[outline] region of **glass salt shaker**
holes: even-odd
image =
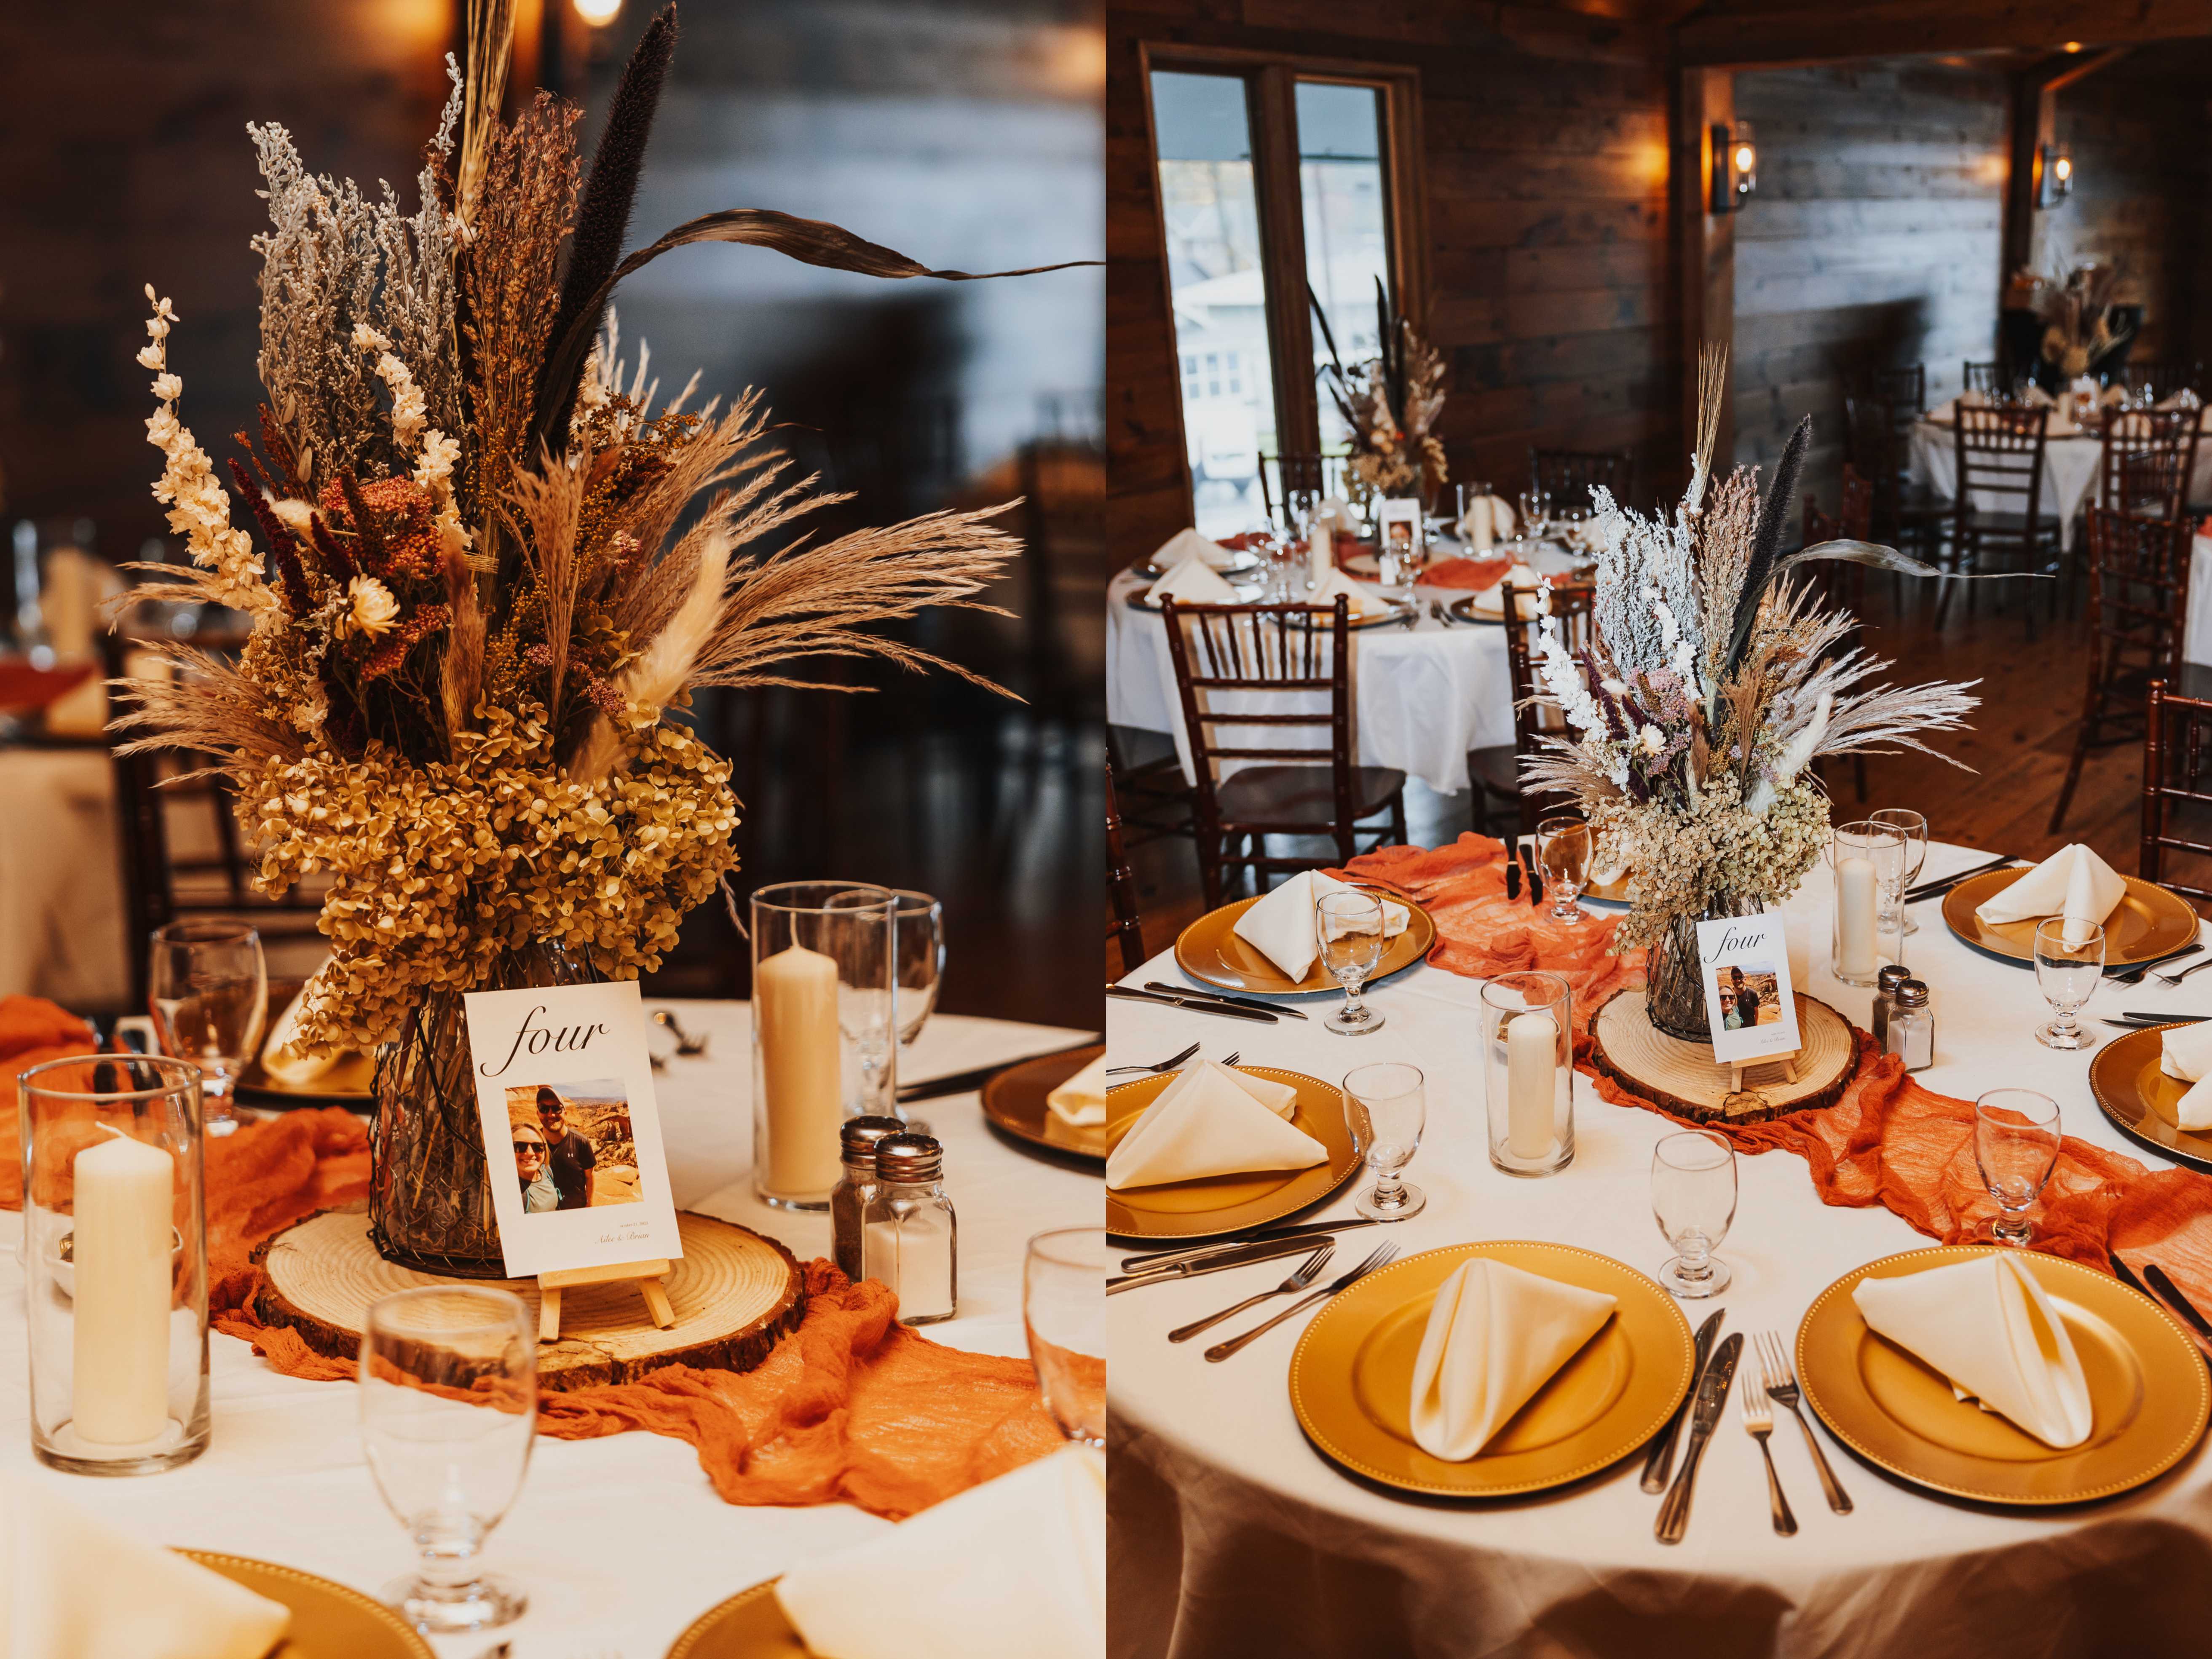
[[[1877,990],[1872,1004],[1871,1030],[1879,1051],[1887,1053],[1887,1037],[1889,1018],[1893,1009],[1896,988],[1910,976],[1909,970],[1900,964],[1890,963],[1881,967],[1877,977]]]
[[[1928,984],[1917,979],[1906,978],[1898,985],[1887,1023],[1885,1053],[1901,1056],[1907,1073],[1928,1069],[1933,1063],[1935,1027]]]
[[[840,1131],[842,1173],[829,1200],[833,1227],[833,1255],[836,1267],[855,1283],[863,1278],[865,1207],[876,1191],[876,1147],[883,1139],[901,1133],[907,1127],[895,1117],[863,1115],[845,1120]]]
[[[866,1275],[890,1286],[899,1297],[899,1322],[915,1326],[952,1317],[957,1307],[957,1224],[954,1209],[942,1186],[943,1147],[934,1137],[908,1132],[890,1135],[876,1144],[876,1188],[866,1204],[863,1262]]]

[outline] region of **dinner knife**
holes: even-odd
[[[1309,1252],[1326,1240],[1326,1236],[1264,1241],[1202,1258],[1176,1261],[1108,1279],[1108,1294],[1155,1283],[1197,1276],[1226,1268]]]
[[[1725,1310],[1717,1309],[1704,1321],[1696,1334],[1692,1383],[1683,1400],[1655,1438],[1640,1481],[1643,1491],[1656,1495],[1665,1491],[1674,1449],[1683,1419],[1693,1410],[1698,1395],[1697,1386],[1717,1340]]]
[[[998,1062],[964,1072],[899,1085],[896,1097],[900,1103],[939,1097],[979,1089],[1000,1073],[1037,1060],[1079,1052],[1098,1045],[1099,1039],[1094,1036],[1070,1048]]]
[[[1686,1532],[1694,1480],[1705,1450],[1718,1423],[1741,1352],[1742,1335],[1733,1333],[1721,1342],[1700,1380],[1690,1438],[1683,1465],[1659,1510],[1654,1533],[1660,1542],[1680,1543]]]
[[[1241,1237],[1175,1249],[1133,1255],[1122,1259],[1124,1271],[1135,1272],[1178,1258],[1200,1258],[1256,1243],[1305,1239],[1378,1224],[1380,1219],[1355,1216],[1337,1219],[1310,1222],[1257,1231]]]
[[[2115,1253],[2108,1251],[2108,1261],[2118,1278],[2130,1288],[2155,1302],[2159,1299],[2153,1296],[2148,1287],[2129,1266]]]
[[[2013,855],[2002,855],[1950,876],[1927,882],[1908,890],[1904,896],[1904,902],[1912,903],[1948,892],[1953,887],[1973,877],[2013,864],[2017,861]]]
[[[1306,1019],[1310,1017],[1303,1011],[1289,1006],[1273,1004],[1252,999],[1241,998],[1208,990],[1197,990],[1158,981],[1147,981],[1143,988],[1160,994],[1197,998],[1211,1003]]]
[[[1209,1002],[1182,994],[1165,994],[1117,985],[1109,985],[1104,988],[1107,996],[1140,1000],[1164,1006],[1171,1006],[1191,1011],[1259,1023],[1277,1023],[1277,1014],[1272,1010],[1262,1012]]]
[[[2127,1011],[2118,1016],[2103,1017],[2108,1024],[2144,1027],[2196,1023],[2203,1023],[2212,1016]]]
[[[2177,1311],[2201,1338],[2212,1341],[2212,1325],[2181,1291],[2163,1268],[2154,1262],[2146,1262],[2142,1275],[2152,1289]]]

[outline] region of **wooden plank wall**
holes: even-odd
[[[1922,60],[1739,72],[1735,80],[1736,111],[1754,122],[1759,152],[1758,194],[1735,217],[1735,461],[1771,465],[1801,415],[1811,413],[1816,426],[1806,482],[1832,507],[1843,453],[1843,402],[1847,375],[1863,364],[1926,363],[1931,403],[1958,392],[1964,360],[1993,356],[1998,304],[2008,113],[2006,79],[1996,71]]]
[[[1146,552],[1188,522],[1188,487],[1176,434],[1176,384],[1139,64],[1139,42],[1188,42],[1418,68],[1421,75],[1432,334],[1451,365],[1444,432],[1455,477],[1480,476],[1509,490],[1523,483],[1529,444],[1636,450],[1645,496],[1679,484],[1682,471],[1667,209],[1668,97],[1664,43],[1657,28],[1561,10],[1454,1],[1348,8],[1332,0],[1115,0],[1108,19],[1108,337],[1109,532],[1118,554]]]

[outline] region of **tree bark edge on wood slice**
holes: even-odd
[[[1747,1062],[1742,1092],[1730,1093],[1729,1067],[1713,1060],[1709,1046],[1667,1036],[1650,1025],[1640,987],[1613,993],[1591,1016],[1589,1059],[1598,1070],[1622,1087],[1674,1115],[1703,1124],[1735,1125],[1764,1121],[1796,1111],[1831,1107],[1840,1098],[1856,1066],[1857,1039],[1847,1018],[1832,1006],[1801,992],[1796,994],[1801,1037],[1798,1080],[1784,1081],[1780,1060]]]
[[[673,1262],[665,1285],[678,1317],[667,1331],[654,1328],[635,1280],[569,1288],[562,1292],[562,1337],[537,1347],[539,1386],[556,1391],[624,1382],[671,1364],[747,1372],[766,1360],[783,1334],[798,1328],[805,1308],[805,1277],[794,1255],[779,1241],[737,1224],[684,1211],[678,1216],[685,1255]],[[339,1359],[356,1359],[368,1303],[398,1290],[432,1285],[507,1289],[525,1300],[534,1331],[540,1293],[535,1279],[483,1281],[439,1278],[385,1262],[370,1243],[365,1211],[320,1212],[275,1236],[255,1254],[264,1274],[252,1306],[263,1323],[293,1329],[314,1352]]]

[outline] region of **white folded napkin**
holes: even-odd
[[[1358,521],[1348,501],[1340,497],[1328,496],[1320,499],[1314,509],[1314,517],[1328,526],[1332,532],[1357,533]]]
[[[0,1480],[0,1652],[17,1659],[263,1659],[289,1626],[290,1611],[181,1556],[94,1518],[29,1480]]]
[[[2048,1444],[2062,1449],[2083,1443],[2093,1430],[2092,1407],[2080,1359],[2053,1304],[2036,1278],[2009,1252],[1999,1251],[1978,1259],[1897,1277],[1862,1279],[1853,1297],[1869,1327],[1938,1370],[1959,1389]]]
[[[1235,561],[1231,551],[1188,527],[1179,531],[1158,549],[1152,556],[1152,563],[1164,573],[1188,560],[1196,559],[1218,570],[1225,568]]]
[[[1952,417],[1958,408],[1981,408],[1989,406],[1990,401],[1988,395],[1978,389],[1969,388],[1944,405],[1939,413],[1946,419]]]
[[[1243,939],[1294,982],[1303,981],[1317,954],[1316,910],[1320,899],[1329,893],[1360,890],[1316,870],[1298,872],[1245,910],[1231,929],[1237,937]],[[1407,907],[1384,898],[1385,939],[1402,933],[1411,920]]]
[[[1305,602],[1316,607],[1328,608],[1333,605],[1335,597],[1341,592],[1350,600],[1350,611],[1353,617],[1385,614],[1390,607],[1378,597],[1364,591],[1341,569],[1332,568],[1322,576],[1309,593]]]
[[[1165,597],[1173,596],[1180,604],[1236,604],[1239,597],[1228,582],[1201,559],[1188,558],[1178,563],[1146,592],[1143,602],[1158,609]]]
[[[1524,562],[1516,561],[1499,580],[1476,598],[1474,608],[1500,616],[1504,613],[1504,588],[1510,585],[1521,593],[1534,595],[1534,607],[1539,615],[1549,611],[1550,586],[1544,578]],[[1519,605],[1519,614],[1525,618],[1530,614],[1531,605],[1525,599]]]
[[[2065,917],[2064,940],[2070,946],[2086,940],[2092,927],[2102,925],[2126,896],[2126,882],[2092,849],[2075,842],[2056,853],[1977,907],[1977,918],[1991,925],[2060,915]]]
[[[1327,1148],[1289,1121],[1297,1091],[1205,1060],[1182,1071],[1137,1119],[1109,1156],[1105,1185],[1118,1189],[1253,1171],[1300,1169],[1327,1161]]]
[[[1512,537],[1516,521],[1512,506],[1502,498],[1492,494],[1473,498],[1456,525],[1459,536],[1478,553],[1486,551],[1498,540]]]
[[[2161,1034],[2160,1068],[2166,1075],[2194,1085],[2185,1093],[2176,1108],[2176,1124],[2185,1130],[2198,1131],[2212,1128],[2212,1021],[2172,1027]]]
[[[1106,1121],[1105,1054],[1102,1054],[1069,1079],[1048,1092],[1046,1103],[1051,1114],[1071,1127],[1101,1126]]]
[[[1103,1455],[1090,1447],[1071,1446],[958,1494],[856,1546],[792,1566],[775,1584],[777,1600],[813,1655],[830,1659],[1102,1659],[1105,1650],[1105,1478]]]
[[[1617,1300],[1611,1295],[1561,1283],[1487,1258],[1477,1257],[1455,1270],[1439,1288],[1429,1316],[1413,1371],[1411,1422],[1414,1440],[1426,1452],[1445,1461],[1465,1461],[1477,1455],[1504,1425],[1612,1316]]]

